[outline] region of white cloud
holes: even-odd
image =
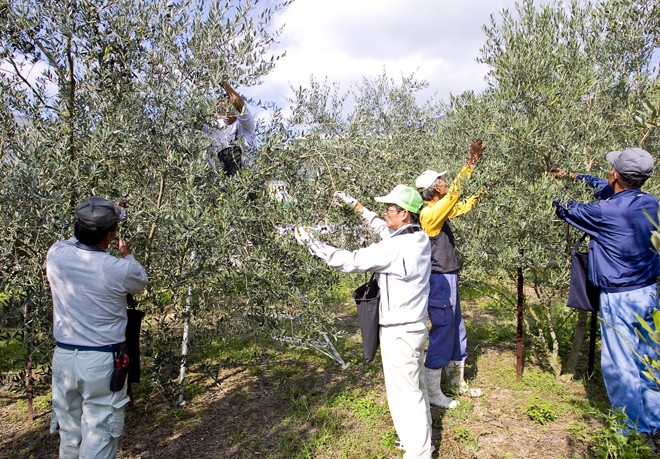
[[[398,80],[400,75],[416,74],[417,78],[429,81],[430,86],[425,97],[435,93],[442,98],[468,90],[480,90],[486,87],[484,77],[488,68],[475,62],[485,38],[482,26],[488,23],[491,12],[498,19],[500,7],[514,9],[515,0],[472,0],[468,2],[456,0],[296,0],[275,18],[275,25],[285,25],[278,50],[286,50],[287,56],[280,60],[276,69],[265,78],[262,86],[246,89],[249,97],[275,101],[279,106],[285,106],[284,96],[291,96],[290,87],[306,86],[311,75],[320,80],[327,77],[329,81],[340,83],[343,90],[367,77],[379,75],[385,70],[390,77]]]

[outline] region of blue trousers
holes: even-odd
[[[430,289],[428,311],[431,327],[429,333],[429,344],[426,355],[425,367],[432,369],[442,368],[452,361],[464,360],[467,356],[467,340],[466,331],[461,311],[458,293],[458,273],[443,274],[432,273],[430,277]]]
[[[636,329],[648,340],[648,334],[640,325],[635,313],[652,324],[652,311],[659,308],[655,284],[647,287],[629,291],[612,293],[600,292],[600,312],[602,341],[601,346],[601,367],[606,388],[612,407],[619,409],[623,408],[629,419],[629,427],[643,433],[653,434],[660,429],[660,395],[655,384],[641,372],[645,371],[653,371],[646,368],[636,353],[641,356],[647,355],[658,360],[658,345],[647,344],[636,335]]]

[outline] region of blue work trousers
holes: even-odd
[[[656,385],[642,373],[652,371],[643,364],[639,356],[647,355],[658,360],[658,346],[648,339],[648,333],[641,326],[636,314],[652,325],[652,311],[658,308],[656,284],[646,287],[624,292],[600,292],[600,312],[602,340],[601,345],[601,367],[606,388],[612,407],[624,410],[629,419],[629,427],[643,433],[653,434],[660,429],[660,394]],[[646,343],[636,335],[636,330],[651,343]]]
[[[451,361],[457,361],[464,360],[467,356],[467,339],[465,326],[461,311],[458,293],[458,273],[443,274],[433,272],[430,277],[430,289],[428,311],[431,327],[429,333],[429,344],[426,355],[425,368],[436,369],[444,367]]]

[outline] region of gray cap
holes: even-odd
[[[106,229],[119,222],[125,221],[127,217],[127,212],[125,208],[116,205],[111,201],[100,197],[90,196],[76,207],[76,218],[78,223],[83,227],[89,230],[94,231]]]
[[[606,154],[606,160],[611,163],[615,171],[625,177],[638,178],[646,178],[653,174],[654,162],[653,157],[646,151],[640,148],[634,147],[621,151],[612,151]]]

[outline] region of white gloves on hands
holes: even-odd
[[[294,229],[294,234],[296,241],[300,244],[305,246],[309,246],[313,241],[312,230],[308,227],[299,226]]]
[[[353,208],[355,207],[358,202],[357,199],[354,198],[348,194],[342,191],[336,191],[333,196],[337,199],[342,201],[346,204]]]

